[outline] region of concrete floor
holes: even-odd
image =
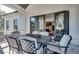
[[[71,44],[70,43],[68,50],[67,49],[67,54],[79,54],[79,45]],[[3,43],[1,43],[0,46],[0,54],[9,54],[9,48],[7,43],[5,42]],[[12,54],[12,53],[11,52],[11,54]]]
[[[7,43],[5,42],[1,44],[0,45],[0,54],[8,54],[9,52],[9,48]]]
[[[70,44],[68,49],[67,52],[69,54],[79,54],[79,45],[71,44]]]

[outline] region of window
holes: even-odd
[[[32,32],[33,31],[38,31],[39,27],[39,19],[38,21],[37,17],[31,17],[30,22],[31,28],[30,26],[31,30],[31,34]]]
[[[37,31],[44,30],[45,21],[44,23],[45,19],[44,21],[44,15],[40,16],[32,16],[30,19],[30,30],[31,34],[33,31]]]
[[[17,19],[14,19],[13,26],[14,26],[14,30],[17,30],[18,28],[17,23]]]
[[[9,21],[7,19],[6,24],[6,30],[9,30]]]
[[[4,19],[2,17],[0,20],[0,35],[3,35],[4,27]]]

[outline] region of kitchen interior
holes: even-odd
[[[32,32],[33,31],[46,31],[50,34],[48,35],[51,36],[57,39],[56,40],[56,41],[60,41],[61,37],[65,34],[69,34],[69,11],[61,11],[59,12],[48,14],[43,15],[35,16],[30,17],[30,23],[31,21],[30,26],[31,24],[30,28],[31,34]]]

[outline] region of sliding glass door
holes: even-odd
[[[64,11],[62,12],[56,13],[55,16],[55,32],[56,38],[55,39],[56,41],[60,41],[63,35],[65,34],[69,34],[69,12],[68,11]]]
[[[32,31],[37,31],[44,30],[45,24],[44,20],[45,22],[44,17],[45,16],[33,16],[35,17],[30,17],[30,31],[32,34]]]
[[[30,20],[30,30],[32,34],[32,31],[38,31],[39,29],[39,21],[37,17],[31,17]]]

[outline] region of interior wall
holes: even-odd
[[[37,4],[35,5],[34,3],[33,5],[29,5],[27,9],[26,10],[26,15],[27,13],[26,17],[26,21],[27,19],[26,24],[26,28],[27,26],[26,32],[29,33],[30,31],[30,24],[29,20],[30,18],[28,17],[34,16],[48,14],[53,13],[61,11],[68,10],[69,12],[69,33],[72,37],[73,38],[72,43],[77,44],[79,44],[79,38],[78,40],[79,36],[79,26],[78,28],[79,24],[79,16],[78,18],[79,14],[79,8],[78,10],[79,6],[78,8],[79,5],[67,5],[63,4],[65,5],[59,4],[61,5],[55,4],[48,4],[50,5],[46,4],[41,5],[43,4]]]
[[[54,20],[54,14],[49,14],[45,15],[45,22],[53,22]]]

